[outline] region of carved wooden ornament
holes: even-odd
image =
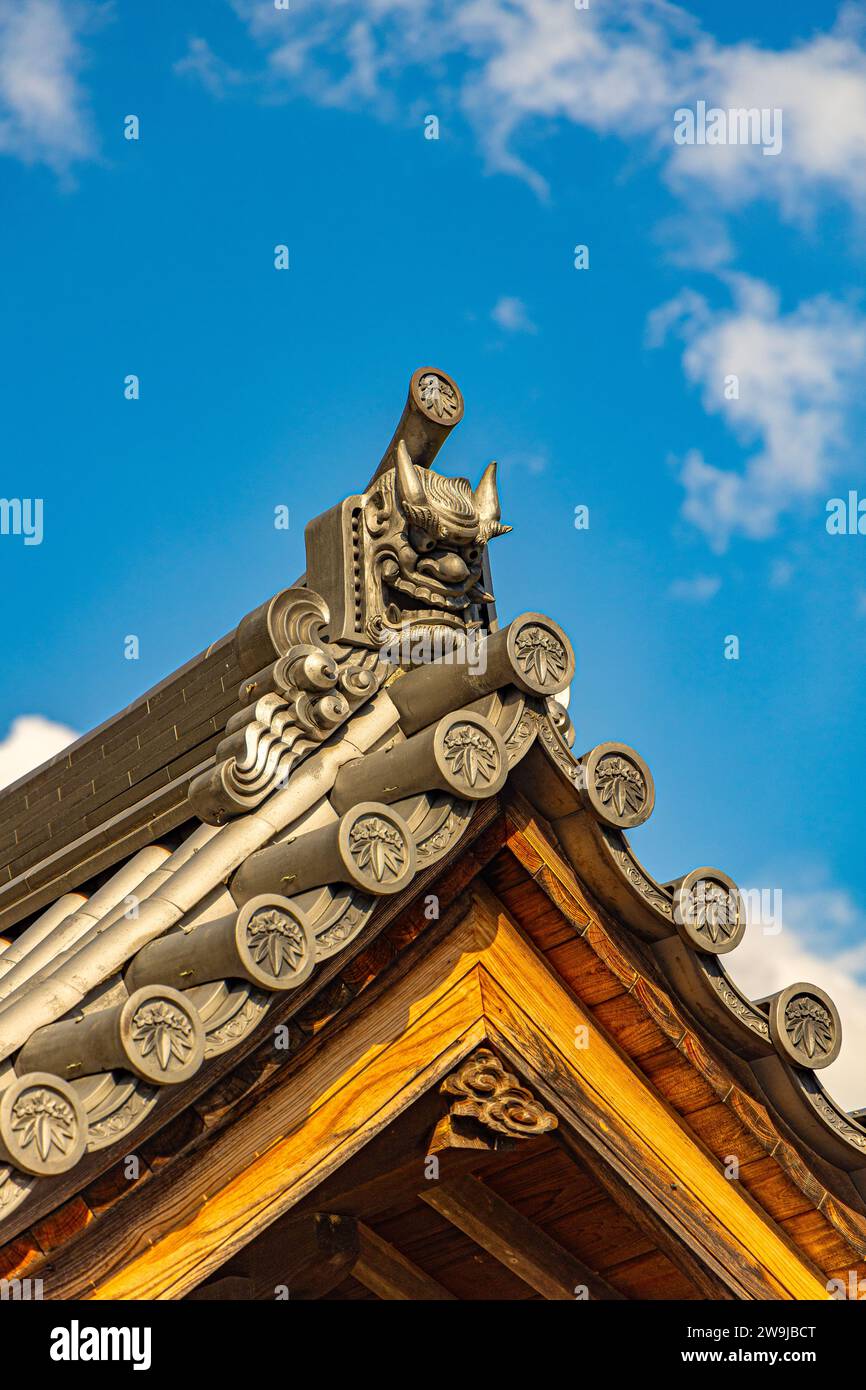
[[[441,1084],[442,1091],[458,1098],[450,1107],[450,1115],[475,1120],[490,1130],[515,1138],[537,1137],[557,1127],[558,1121],[515,1076],[506,1072],[500,1059],[487,1048],[480,1048]]]

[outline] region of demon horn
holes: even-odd
[[[396,480],[398,501],[418,508],[424,506],[426,501],[424,489],[418,477],[404,440],[401,438],[398,443],[396,458]]]
[[[496,476],[497,464],[492,460],[486,467],[479,483],[473,494],[475,507],[481,524],[481,530],[485,538],[505,534],[513,528],[500,525],[501,509],[498,493]]]

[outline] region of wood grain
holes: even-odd
[[[410,1301],[453,1301],[455,1297],[433,1278],[421,1270],[404,1255],[363,1223],[358,1223],[359,1239],[359,1254],[351,1272],[352,1276],[380,1299]]]
[[[618,1300],[622,1296],[599,1275],[549,1237],[537,1226],[471,1175],[427,1185],[419,1194],[422,1199],[548,1300],[573,1301],[580,1296],[579,1290],[584,1287],[592,1300]]]

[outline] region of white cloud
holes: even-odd
[[[491,312],[492,319],[502,328],[508,332],[533,334],[537,332],[537,328],[530,317],[523,301],[515,297],[503,296],[497,301]]]
[[[764,997],[796,982],[812,983],[827,992],[838,1009],[842,1023],[843,1043],[839,1059],[818,1074],[833,1097],[848,1109],[866,1107],[866,915],[845,891],[829,888],[804,892],[782,892],[782,930],[776,935],[764,934],[757,923],[751,923],[740,946],[725,961],[736,984],[752,999]],[[858,943],[853,945],[840,944],[840,937]],[[814,924],[820,923],[820,938]]]
[[[671,68],[679,67],[674,42],[684,28],[697,32],[693,21],[665,0],[623,0],[612,21],[594,9],[580,12],[559,0],[365,0],[336,0],[305,15],[275,11],[272,0],[232,0],[233,7],[268,53],[264,80],[280,81],[325,105],[371,104],[385,115],[406,110],[407,104],[397,87],[406,75],[434,101],[451,106],[452,80],[442,61],[455,56],[467,70],[457,96],[491,168],[523,177],[542,195],[546,190],[545,180],[517,154],[512,137],[525,124],[538,118],[561,119],[625,137],[637,134],[649,136],[663,124],[672,99]]]
[[[28,772],[36,768],[77,739],[79,735],[67,726],[49,720],[39,715],[26,715],[15,718],[5,739],[0,742],[0,788],[8,786]]]
[[[845,6],[833,30],[786,48],[764,49],[752,43],[725,44],[703,30],[697,19],[669,0],[620,0],[579,10],[565,0],[340,0],[292,12],[275,10],[272,0],[230,0],[267,56],[259,80],[305,94],[324,105],[368,105],[386,115],[414,112],[411,94],[453,110],[454,96],[473,127],[490,168],[523,177],[542,195],[547,183],[517,149],[525,129],[538,120],[569,123],[637,145],[663,165],[671,185],[690,199],[703,187],[708,210],[719,200],[728,205],[761,196],[777,197],[786,213],[801,217],[827,189],[861,207],[866,201],[866,62],[860,6]],[[673,112],[700,99],[719,107],[779,107],[783,110],[784,150],[773,159],[751,146],[675,146]],[[457,58],[463,71],[456,90],[445,60]],[[714,255],[724,250],[724,240],[716,237]]]
[[[862,399],[862,374],[866,356],[866,317],[824,296],[805,301],[790,313],[782,313],[776,293],[767,285],[740,275],[725,275],[735,300],[731,309],[713,310],[704,298],[688,290],[654,311],[647,326],[650,345],[658,346],[673,329],[686,342],[681,361],[688,381],[701,387],[705,410],[721,415],[741,443],[757,445],[742,473],[718,468],[694,449],[684,459],[680,478],[687,492],[682,514],[705,533],[716,550],[723,550],[733,534],[762,539],[775,531],[780,514],[822,495],[845,462],[854,408]]]
[[[713,273],[723,268],[734,259],[734,247],[726,225],[715,210],[699,209],[690,206],[686,211],[662,220],[655,229],[655,239],[664,249],[666,260],[673,265]]]
[[[230,66],[214,53],[206,39],[199,37],[190,37],[187,54],[173,65],[173,71],[179,75],[190,75],[196,78],[216,97],[223,97],[228,87],[240,85],[245,79],[243,74]]]
[[[772,563],[769,580],[771,588],[778,589],[788,587],[795,573],[795,565],[790,561],[783,558],[778,558]]]
[[[693,179],[706,184],[729,204],[738,204],[757,196],[775,196],[786,213],[795,218],[824,191],[835,191],[862,207],[866,202],[866,52],[855,34],[820,35],[788,50],[773,52],[745,44],[715,48],[709,55],[703,93],[722,109],[739,108],[778,109],[782,114],[782,152],[767,158],[759,148],[730,146],[678,146],[668,169],[674,185]]]
[[[700,603],[707,602],[717,594],[721,586],[721,578],[717,576],[699,575],[691,579],[680,579],[673,582],[670,586],[668,592],[670,597],[688,602]]]
[[[90,157],[94,152],[94,139],[80,79],[84,58],[79,38],[85,22],[84,10],[76,3],[63,4],[58,0],[0,0],[0,153],[10,154],[29,164],[44,163],[61,172],[77,161]]]

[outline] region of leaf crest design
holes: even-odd
[[[295,974],[307,951],[306,938],[300,925],[287,915],[274,908],[264,908],[253,914],[247,926],[247,938],[253,960],[277,979],[284,973]]]
[[[566,670],[567,656],[562,644],[555,634],[535,625],[521,631],[515,644],[515,654],[527,677],[533,676],[540,685],[545,686],[558,682]]]
[[[620,756],[611,755],[600,760],[596,769],[595,783],[600,799],[605,806],[612,805],[620,819],[639,812],[645,803],[646,797],[646,787],[643,777],[635,766]]]
[[[456,415],[458,408],[457,397],[449,383],[434,373],[428,373],[419,380],[418,389],[421,400],[425,407],[441,419],[449,419]]]
[[[406,861],[406,854],[403,839],[396,828],[379,817],[371,816],[356,821],[349,835],[349,850],[360,871],[368,870],[379,883],[388,878],[397,878],[401,872]]]
[[[789,1002],[785,1011],[785,1025],[793,1046],[802,1050],[812,1060],[816,1055],[825,1056],[833,1049],[833,1023],[829,1013],[819,1000],[801,994]]]
[[[138,1044],[141,1057],[154,1056],[161,1070],[165,1072],[174,1066],[183,1067],[194,1046],[194,1036],[192,1024],[187,1016],[177,1008],[165,1001],[156,1001],[141,1006],[136,1012],[132,1021],[132,1040]]]
[[[61,1155],[66,1153],[75,1133],[75,1118],[73,1110],[63,1098],[44,1088],[23,1092],[11,1110],[11,1127],[22,1150],[33,1144],[42,1161],[46,1163],[55,1147]]]
[[[455,776],[464,778],[470,787],[475,787],[480,781],[483,785],[494,780],[498,767],[498,757],[496,748],[491,739],[481,730],[469,724],[459,724],[452,727],[444,738],[443,745],[445,757]]]
[[[739,915],[736,895],[722,884],[707,879],[699,881],[688,894],[687,919],[696,929],[698,933],[705,936],[714,944],[730,940],[736,932],[739,922]]]

